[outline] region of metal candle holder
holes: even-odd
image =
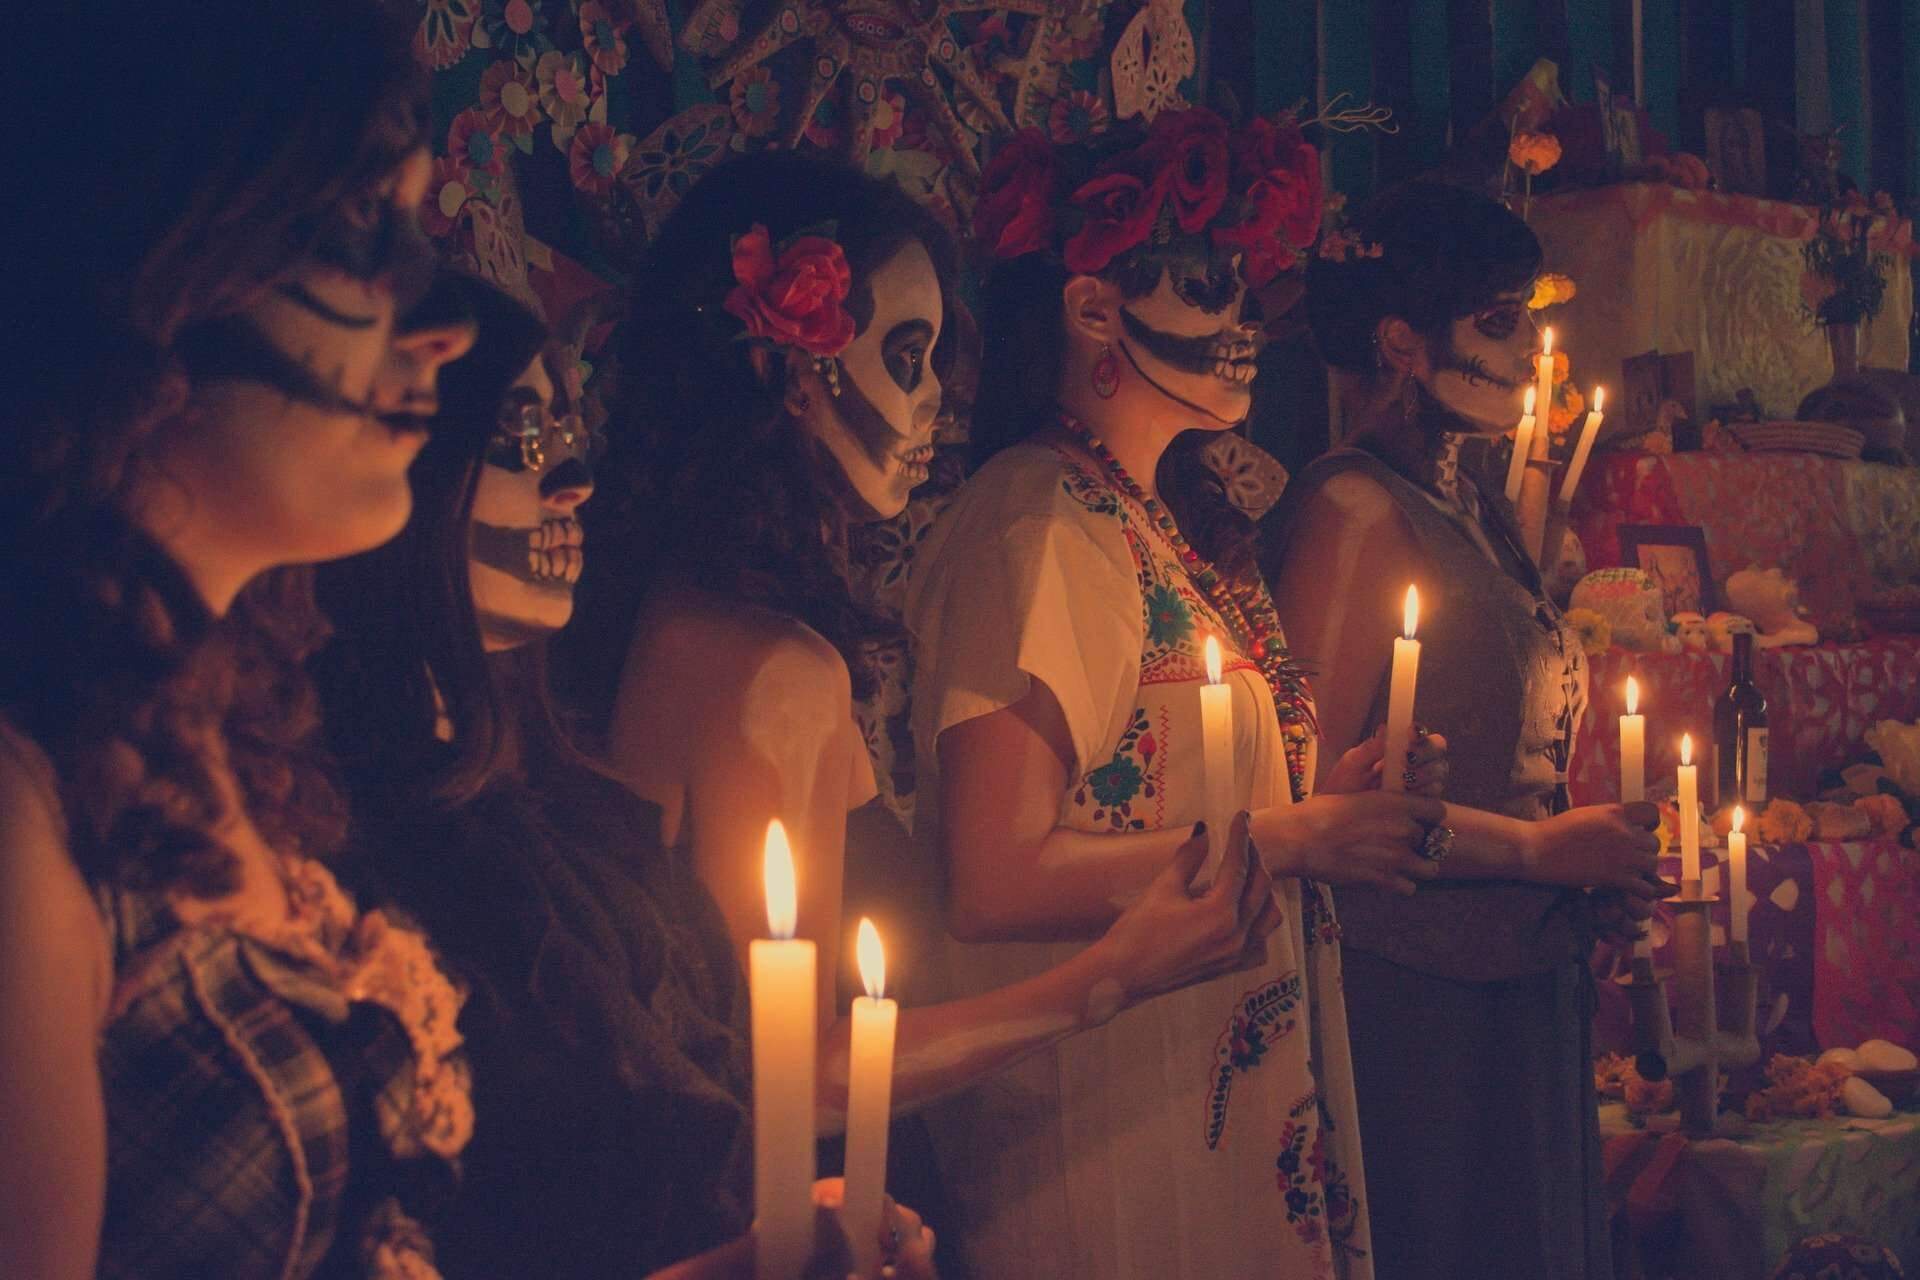
[[[1672,1076],[1684,1131],[1698,1138],[1715,1132],[1719,1069],[1750,1066],[1759,1060],[1760,1050],[1756,1032],[1757,976],[1746,941],[1729,943],[1725,997],[1736,1012],[1735,1027],[1723,1030],[1717,1016],[1715,974],[1709,910],[1718,899],[1704,894],[1700,879],[1683,880],[1679,898],[1668,901],[1674,912],[1671,978],[1678,996],[1681,1026],[1675,1035],[1666,992],[1667,980],[1655,976],[1650,959],[1634,959],[1629,990],[1633,1010],[1636,1069],[1650,1083]]]

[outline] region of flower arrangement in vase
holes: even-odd
[[[1898,216],[1888,195],[1879,193],[1871,206],[1862,201],[1841,207],[1827,206],[1821,210],[1818,229],[1804,247],[1803,300],[1815,324],[1826,329],[1833,353],[1836,378],[1858,371],[1858,325],[1877,316],[1883,306],[1894,248],[1911,238],[1911,224]]]

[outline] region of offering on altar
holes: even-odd
[[[1729,576],[1724,589],[1727,601],[1738,612],[1752,619],[1757,631],[1755,643],[1758,648],[1765,649],[1789,645],[1818,644],[1819,630],[1802,616],[1797,583],[1777,568],[1750,567]]]
[[[1708,615],[1705,621],[1712,651],[1730,655],[1733,651],[1733,637],[1737,634],[1756,634],[1757,630],[1751,619],[1739,614],[1722,610]]]
[[[1695,611],[1681,611],[1671,616],[1670,624],[1683,652],[1706,653],[1712,646],[1712,637],[1707,617]]]
[[[1579,581],[1570,598],[1570,608],[1591,610],[1607,621],[1613,645],[1639,652],[1678,652],[1678,642],[1669,634],[1663,594],[1650,575],[1641,569],[1617,568],[1592,571]]]

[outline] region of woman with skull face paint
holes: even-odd
[[[986,172],[975,232],[997,260],[987,286],[986,351],[973,437],[984,462],[918,552],[907,616],[918,644],[914,710],[921,807],[915,836],[948,871],[954,970],[969,982],[1006,982],[1107,921],[1172,858],[1181,830],[1205,809],[1199,689],[1206,637],[1218,638],[1234,706],[1236,784],[1270,882],[1260,907],[1279,921],[1254,969],[1172,995],[1018,1068],[1010,1087],[969,1098],[947,1118],[972,1259],[988,1272],[1066,1277],[1373,1275],[1329,881],[1371,881],[1405,893],[1432,873],[1412,848],[1443,807],[1425,796],[1308,795],[1314,776],[1313,708],[1252,561],[1252,527],[1201,460],[1199,448],[1246,416],[1260,332],[1248,299],[1312,242],[1321,216],[1317,156],[1290,125],[1257,121],[1235,132],[1209,111],[1162,113],[1149,132],[1058,150],[1032,132],[1010,141]],[[1378,752],[1343,760],[1333,789],[1367,787]]]
[[[406,469],[424,442],[438,367],[471,340],[457,312],[415,306],[433,267],[413,215],[427,183],[425,86],[398,27],[370,0],[200,0],[147,7],[142,19],[173,38],[161,57],[115,6],[35,7],[12,15],[24,91],[33,101],[77,101],[122,124],[76,149],[49,128],[26,133],[35,198],[11,201],[5,273],[47,359],[15,371],[0,454],[0,881],[0,1256],[9,1277],[276,1275],[430,1273],[430,1249],[408,1213],[448,1177],[471,1121],[457,1049],[427,1023],[457,1003],[415,932],[358,912],[319,862],[340,835],[336,797],[293,747],[313,727],[312,695],[298,664],[321,630],[304,564],[365,550],[394,535],[409,515]]]
[[[820,158],[770,152],[730,162],[701,180],[660,233],[637,280],[621,366],[623,402],[613,457],[633,451],[620,483],[602,487],[652,527],[596,536],[596,566],[631,564],[639,548],[656,553],[649,592],[630,631],[610,738],[613,767],[663,810],[669,840],[687,846],[693,867],[718,901],[739,958],[767,926],[760,856],[769,819],[779,817],[791,833],[799,870],[799,933],[819,945],[820,1105],[824,1132],[842,1123],[848,1077],[848,1027],[840,1000],[843,877],[849,813],[875,797],[870,761],[851,711],[859,639],[874,623],[852,603],[843,571],[847,523],[897,515],[926,469],[946,356],[952,246],[935,221],[894,186]],[[909,1106],[972,1083],[1024,1054],[1107,1020],[1133,1002],[1235,965],[1268,926],[1234,901],[1246,876],[1192,899],[1174,867],[1096,943],[1047,971],[965,1001],[902,1008],[893,1089],[896,1106]],[[908,929],[889,931],[889,968],[927,975]],[[1190,876],[1205,846],[1194,840],[1180,854]]]
[[[1282,617],[1316,675],[1325,737],[1335,746],[1356,742],[1385,712],[1392,629],[1407,582],[1420,588],[1422,650],[1417,715],[1451,743],[1448,798],[1492,814],[1449,808],[1459,837],[1444,879],[1405,899],[1356,888],[1340,895],[1356,1075],[1369,1143],[1367,1177],[1382,1273],[1462,1277],[1501,1273],[1574,1277],[1609,1275],[1589,1048],[1589,886],[1603,887],[1615,913],[1644,918],[1658,895],[1651,806],[1600,806],[1563,812],[1567,750],[1586,695],[1582,649],[1544,592],[1503,495],[1457,462],[1462,439],[1511,429],[1539,346],[1526,305],[1542,252],[1526,223],[1482,195],[1419,183],[1381,197],[1356,217],[1349,232],[1362,251],[1323,256],[1309,267],[1308,312],[1320,350],[1341,380],[1355,445],[1324,456],[1289,484],[1265,552]]]
[[[640,1275],[671,1264],[688,1279],[749,1275],[745,1006],[730,943],[711,898],[658,836],[659,812],[579,754],[559,728],[547,699],[546,641],[566,625],[585,552],[575,516],[592,493],[592,438],[565,389],[570,352],[538,349],[544,331],[528,310],[488,284],[456,276],[479,321],[479,342],[443,379],[441,426],[412,469],[417,511],[405,532],[387,547],[321,569],[318,594],[335,630],[314,664],[329,742],[352,799],[353,827],[343,867],[358,892],[424,921],[469,995],[459,1018],[483,1122],[464,1155],[460,1189],[443,1218],[437,1259],[450,1275]],[[829,1238],[817,1274],[843,1280],[846,1264]],[[918,1221],[901,1211],[902,1239],[915,1241]],[[471,443],[474,423],[490,431],[483,453]]]

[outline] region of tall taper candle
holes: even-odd
[[[1547,449],[1543,446],[1550,442],[1554,394],[1554,361],[1552,356],[1554,344],[1554,331],[1550,325],[1543,329],[1542,353],[1536,360],[1535,443],[1530,456],[1542,458],[1547,457]]]
[[[1532,435],[1535,429],[1536,417],[1537,387],[1529,385],[1525,394],[1523,414],[1515,430],[1514,443],[1505,486],[1505,495],[1509,503],[1517,503],[1532,443]]]
[[[1403,610],[1403,636],[1393,642],[1392,670],[1382,766],[1382,790],[1393,792],[1404,791],[1419,663],[1420,644],[1415,638],[1419,605],[1416,585],[1408,585]]]
[[[1692,762],[1691,735],[1683,735],[1681,757],[1677,778],[1683,885],[1691,880],[1697,889],[1701,876],[1697,767]]]
[[[851,1016],[850,1073],[845,1168],[844,1226],[856,1264],[856,1274],[864,1280],[880,1276],[879,1238],[883,1215],[895,1040],[898,1009],[896,1001],[884,998],[885,962],[881,940],[871,920],[863,917],[859,924],[856,950],[860,975],[867,995],[854,998]]]
[[[798,911],[794,864],[784,827],[777,819],[769,824],[763,856],[770,939],[753,940],[749,952],[754,1111],[754,1210],[757,1221],[756,1272],[760,1280],[793,1280],[803,1272],[811,1253],[813,1230],[812,1184],[815,1176],[816,952],[813,942],[794,938]]]
[[[1577,486],[1590,457],[1603,417],[1602,407],[1605,388],[1597,387],[1593,391],[1592,408],[1587,415],[1577,444],[1561,487],[1560,500],[1564,503],[1570,504],[1574,498]]]
[[[1626,681],[1625,703],[1627,712],[1619,719],[1621,761],[1620,796],[1622,803],[1641,801],[1644,797],[1645,718],[1638,712],[1639,691],[1636,678],[1629,676]]]
[[[1748,911],[1747,876],[1748,842],[1744,829],[1745,813],[1743,806],[1735,805],[1732,817],[1732,827],[1728,836],[1728,853],[1731,942],[1744,943],[1748,941]]]
[[[1204,650],[1208,683],[1199,689],[1201,717],[1205,808],[1203,816],[1207,824],[1209,848],[1206,864],[1199,882],[1211,883],[1223,859],[1229,829],[1236,810],[1237,771],[1233,748],[1232,688],[1223,682],[1222,651],[1217,637],[1210,635],[1205,639]]]

